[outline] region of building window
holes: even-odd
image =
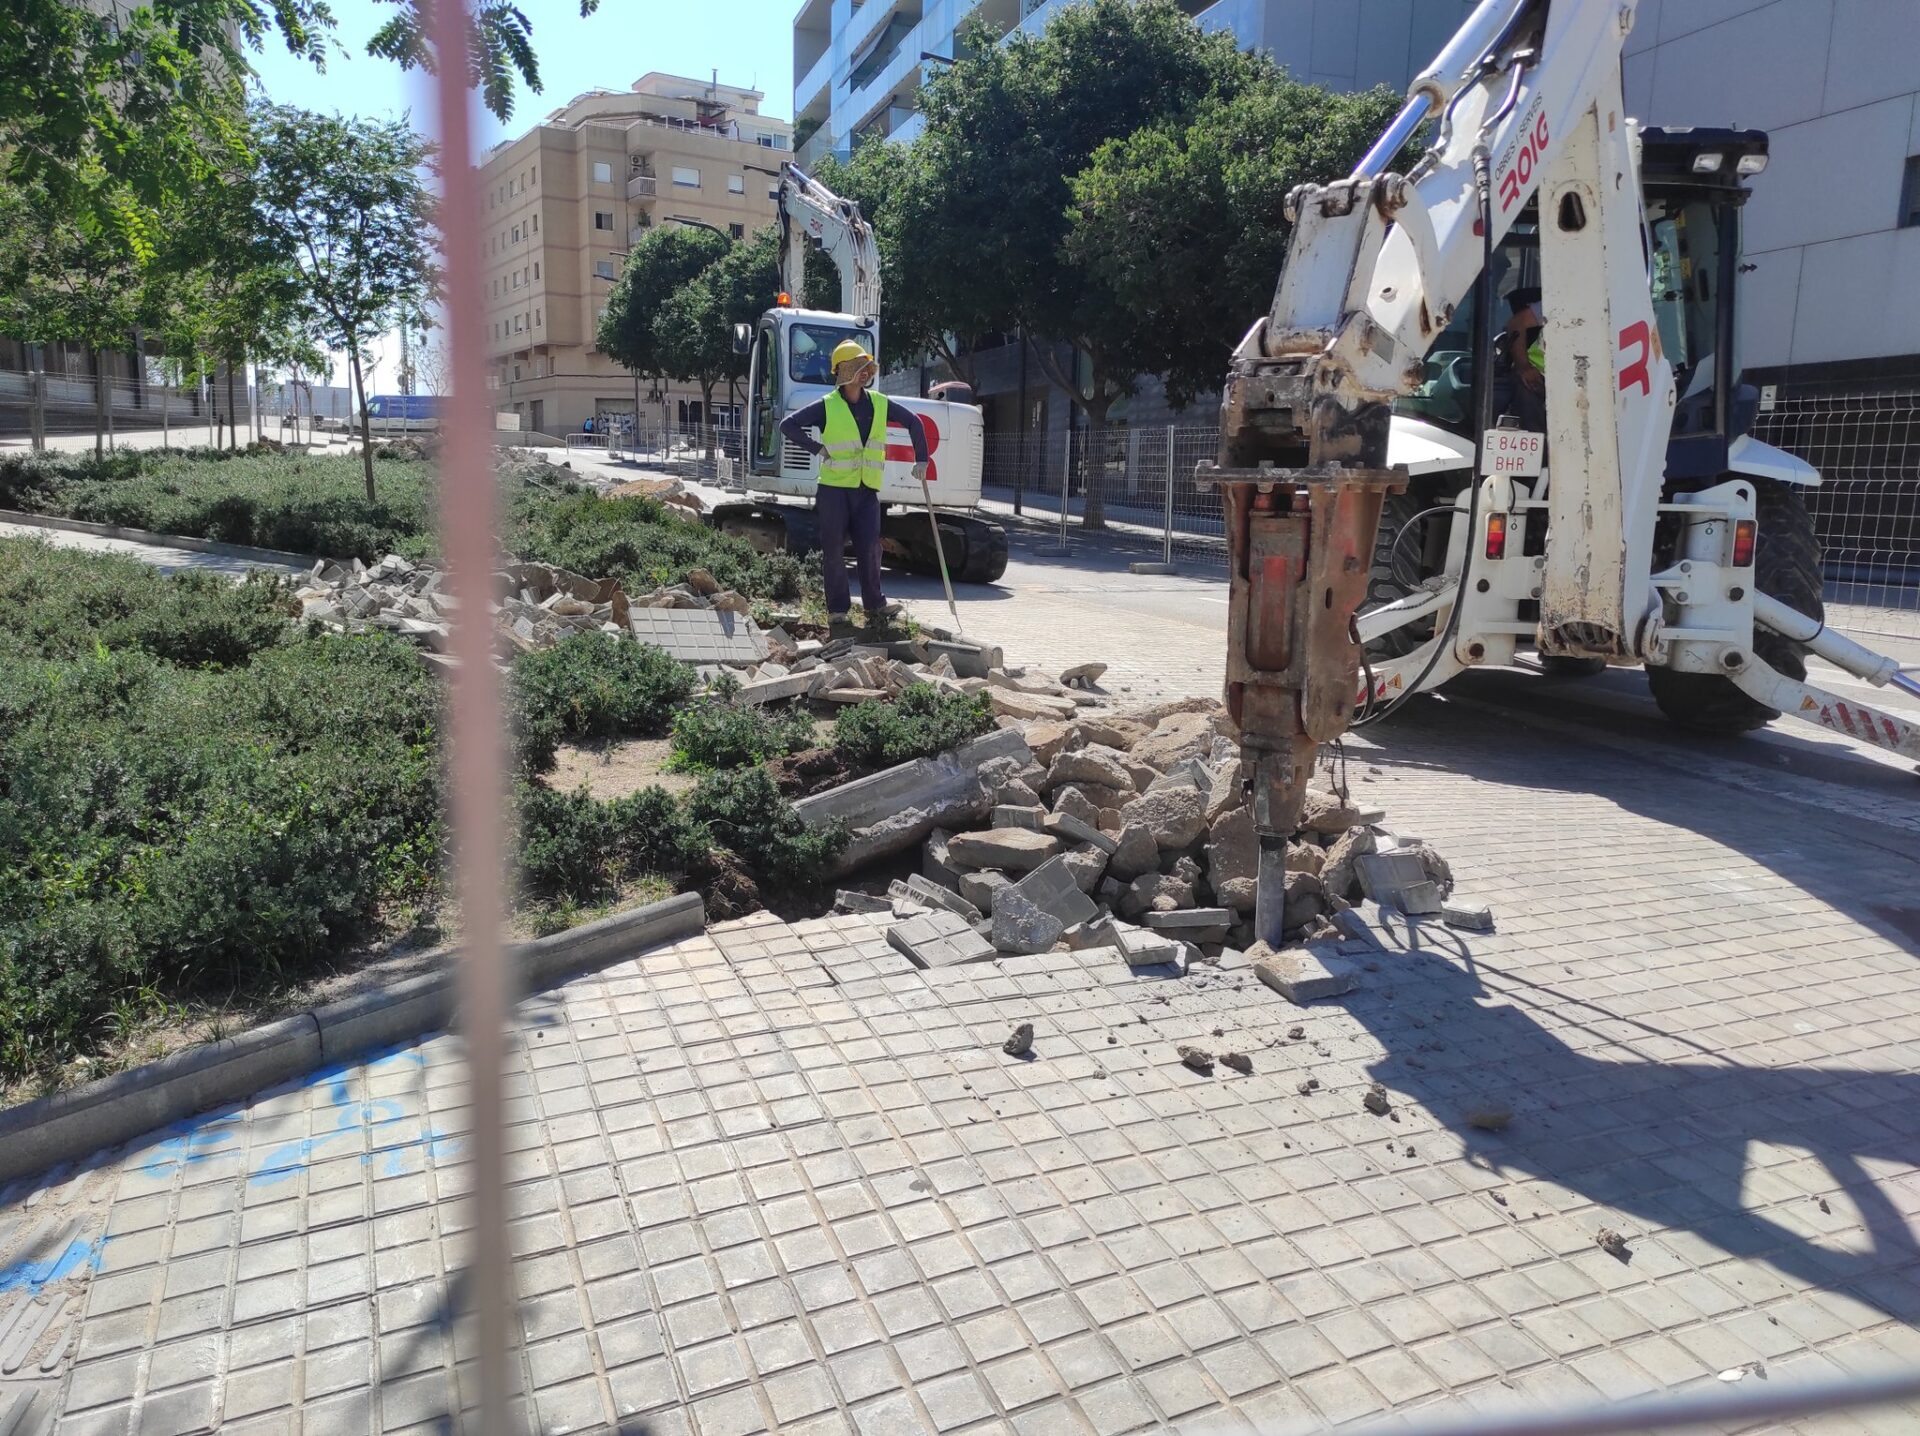
[[[592,169],[593,183],[610,183],[612,179],[612,168],[609,162],[594,162]]]
[[[1905,159],[1899,223],[1900,228],[1920,228],[1920,155],[1912,155]]]
[[[541,265],[539,261],[536,261],[533,266],[533,277],[535,281],[539,281],[541,277]]]
[[[731,237],[736,240],[744,239],[745,230],[744,225],[740,223],[731,223],[728,228]]]
[[[532,218],[531,226],[534,233],[539,232],[539,217],[537,213]]]
[[[514,317],[514,331],[517,333],[522,331],[522,315],[516,314]]]
[[[530,171],[532,184],[537,188],[537,164]]]
[[[521,239],[521,229],[519,225],[514,225],[511,231],[511,242],[517,244]]]
[[[511,287],[515,289],[521,287],[521,277],[519,271],[514,271],[511,277]]]
[[[727,184],[728,192],[732,194],[744,194],[744,178],[740,175],[729,175]]]
[[[543,310],[537,307],[535,311],[535,327],[543,327]]]
[[[614,263],[611,259],[595,260],[594,271],[596,277],[609,280],[616,278],[617,271]]]
[[[672,170],[672,181],[674,185],[684,187],[697,188],[701,187],[701,180],[700,171],[696,168],[675,166]]]
[[[605,231],[611,231],[614,227],[614,217],[611,212],[595,211],[594,218],[594,226],[596,230]]]

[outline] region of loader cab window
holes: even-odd
[[[1394,412],[1470,435],[1474,418],[1472,328],[1478,293],[1477,284],[1461,301],[1427,353],[1425,379],[1413,393],[1395,401]],[[1541,295],[1539,243],[1531,212],[1513,225],[1495,252],[1495,287],[1497,299],[1493,322],[1496,340],[1511,315],[1528,304],[1538,302]],[[1496,379],[1500,377],[1506,361],[1503,346],[1495,342]]]
[[[780,373],[776,325],[766,324],[758,328],[751,368],[753,387],[751,398],[756,462],[776,468],[781,440],[778,424],[781,417],[779,410]]]
[[[1674,368],[1677,394],[1683,411],[1690,403],[1711,402],[1721,338],[1720,290],[1722,279],[1723,228],[1732,222],[1733,214],[1705,197],[1649,197],[1648,223],[1652,249],[1651,282],[1653,305],[1662,350]]]
[[[833,349],[847,339],[859,340],[871,347],[872,337],[863,331],[845,326],[817,324],[795,324],[789,331],[791,350],[789,358],[789,375],[794,383],[829,385],[833,383],[831,356]]]

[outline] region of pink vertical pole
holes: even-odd
[[[472,163],[472,100],[467,81],[468,10],[464,0],[437,0],[425,8],[430,42],[436,54],[438,127],[443,179],[442,235],[451,390],[442,431],[440,486],[442,548],[457,605],[451,630],[451,810],[463,936],[457,984],[470,1082],[474,1176],[467,1293],[477,1325],[478,1422],[470,1428],[490,1436],[508,1436],[508,1403],[518,1384],[509,1323],[513,1305],[505,1206],[504,1067],[510,987],[502,943],[501,877],[503,870],[504,747],[490,613],[495,552],[496,491],[483,371],[479,182]]]

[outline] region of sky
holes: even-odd
[[[575,95],[593,88],[625,90],[641,75],[654,70],[705,79],[717,66],[721,82],[763,90],[762,112],[782,118],[792,117],[792,21],[800,0],[603,0],[597,14],[581,19],[577,0],[520,0],[529,19],[542,82],[541,94],[517,88],[513,117],[504,125],[475,104],[480,153],[502,139],[521,134]],[[392,5],[378,0],[334,0],[336,50],[323,73],[288,53],[276,38],[253,60],[261,89],[273,102],[386,120],[408,114],[423,132],[431,128],[432,100],[426,77],[364,53],[365,42],[392,13]],[[398,358],[397,337],[379,345],[370,392],[394,392]],[[334,383],[344,383],[345,364],[337,363]]]

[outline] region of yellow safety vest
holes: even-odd
[[[872,423],[867,439],[863,441],[851,408],[837,387],[825,399],[826,418],[823,430],[818,482],[824,486],[847,488],[865,486],[877,491],[883,486],[888,408],[885,396],[875,390],[868,393],[873,406]]]

